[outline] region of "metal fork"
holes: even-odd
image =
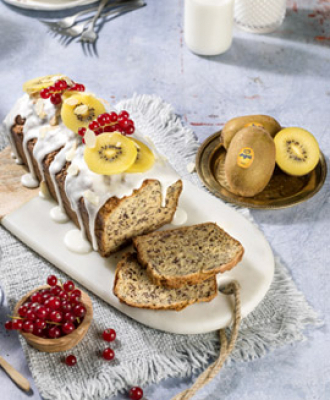
[[[92,20],[88,20],[75,25],[71,28],[63,30],[57,29],[51,29],[55,34],[63,36],[61,40],[62,44],[68,45],[71,41],[79,36],[83,33],[85,29]],[[132,4],[129,6],[119,7],[114,10],[111,10],[102,14],[102,19],[112,15],[119,15],[126,12],[132,11],[141,7],[146,4],[144,2],[139,0],[138,2],[129,2]]]
[[[98,9],[98,7],[93,7],[79,12],[74,15],[66,17],[60,20],[54,21],[42,20],[41,18],[39,21],[51,28],[65,29],[70,27],[73,26],[78,18],[83,15],[94,11]]]
[[[95,31],[95,24],[106,5],[108,1],[109,0],[101,0],[100,4],[97,11],[94,16],[89,27],[84,31],[83,32],[80,38],[81,43],[82,42],[93,43],[97,40],[98,35]]]

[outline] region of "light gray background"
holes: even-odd
[[[103,27],[98,44],[99,58],[86,57],[79,44],[73,43],[66,48],[61,46],[34,17],[41,14],[17,10],[0,2],[0,120],[4,117],[20,94],[22,83],[32,77],[61,72],[85,84],[99,95],[114,102],[137,93],[155,93],[173,105],[187,126],[193,128],[200,141],[219,129],[232,116],[257,113],[271,114],[285,126],[300,126],[313,131],[327,159],[330,153],[329,123],[330,89],[330,2],[315,0],[288,1],[287,19],[278,32],[270,35],[254,35],[235,31],[232,48],[225,54],[217,57],[197,57],[185,47],[183,36],[183,0],[149,0],[147,7],[109,22]],[[325,321],[325,327],[307,332],[308,341],[281,349],[255,362],[227,366],[211,384],[197,395],[196,399],[257,400],[325,400],[330,398],[330,344],[328,328],[330,306],[329,293],[329,217],[329,178],[324,188],[316,197],[304,204],[287,210],[267,211],[252,211],[253,215],[276,252],[288,266],[299,288]],[[2,323],[6,318],[7,308],[0,309],[0,353],[32,382],[16,334],[4,332]],[[168,379],[160,385],[144,388],[147,399],[169,400],[179,391],[191,384],[191,380]],[[1,400],[26,398],[0,369]],[[41,399],[34,386],[31,400]]]

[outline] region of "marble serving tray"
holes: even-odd
[[[180,334],[195,334],[209,332],[229,325],[232,317],[232,298],[219,293],[215,299],[208,303],[195,304],[179,312],[173,311],[158,311],[134,308],[121,303],[113,293],[113,285],[116,265],[122,253],[118,253],[107,258],[103,258],[96,252],[85,254],[79,254],[69,251],[66,247],[63,240],[65,233],[76,227],[71,221],[64,224],[55,223],[50,217],[50,210],[55,206],[54,202],[37,196],[3,218],[0,223],[31,248],[93,293],[118,310],[141,323],[153,328],[168,332]],[[241,284],[242,316],[248,315],[262,300],[270,287],[274,272],[274,258],[271,248],[262,233],[250,222],[234,209],[208,193],[196,187],[188,181],[184,181],[184,187],[179,206],[188,216],[185,226],[209,221],[217,224],[242,243],[245,249],[243,260],[231,271],[218,275],[217,279],[219,286],[235,279]],[[163,229],[175,228],[173,225],[166,225]],[[40,284],[45,280],[42,276]]]

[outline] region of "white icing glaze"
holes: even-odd
[[[39,186],[39,181],[30,173],[26,173],[28,174],[24,174],[21,178],[21,182],[23,186],[30,188],[35,188]]]
[[[84,237],[82,231],[81,231],[77,229],[74,229],[67,232],[64,238],[64,242],[67,248],[71,251],[82,254],[89,253],[92,249],[92,248],[89,242]]]
[[[63,211],[60,206],[55,206],[50,210],[50,214],[51,218],[54,222],[61,223],[65,223],[69,221],[69,219],[66,213],[64,212]]]
[[[188,217],[186,211],[183,209],[179,207],[178,207],[174,215],[173,219],[171,223],[176,226],[181,225],[182,225],[186,222]]]

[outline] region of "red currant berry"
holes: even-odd
[[[50,286],[54,286],[56,285],[58,281],[56,276],[55,275],[52,275],[48,276],[47,280],[47,284]]]
[[[32,333],[37,336],[41,337],[43,333],[43,329],[39,328],[35,325],[34,326],[33,331]]]
[[[36,314],[33,309],[29,308],[26,313],[26,316],[27,320],[32,321],[36,319]]]
[[[129,126],[125,131],[126,135],[129,135],[134,133],[135,129],[133,126]]]
[[[68,301],[62,301],[61,308],[62,311],[65,312],[70,312],[72,310],[72,306],[70,302]]]
[[[45,305],[45,303],[51,296],[51,293],[50,292],[46,292],[42,294],[42,300]]]
[[[116,112],[111,112],[110,115],[110,122],[117,122],[118,120],[118,116]]]
[[[83,127],[78,130],[78,135],[82,137],[84,136],[86,132],[86,128]]]
[[[51,327],[48,331],[48,336],[51,338],[59,338],[61,335],[61,331],[58,327],[55,326]]]
[[[139,387],[132,387],[129,392],[129,396],[131,400],[138,400],[142,399],[143,395],[143,390]]]
[[[55,296],[58,296],[59,294],[62,290],[62,288],[58,285],[53,286],[50,290],[51,294]]]
[[[12,322],[12,329],[15,330],[21,330],[23,326],[23,321],[21,320],[14,319]]]
[[[41,329],[45,329],[46,327],[46,321],[43,319],[37,319],[34,321],[34,325],[38,328]]]
[[[72,323],[75,322],[76,318],[71,312],[66,312],[63,317],[63,319],[64,321]]]
[[[59,310],[61,306],[61,302],[59,298],[57,297],[52,297],[48,299],[49,303],[47,304],[51,309],[55,310]]]
[[[41,306],[36,310],[36,314],[39,319],[46,319],[48,315],[46,308],[46,307]]]
[[[30,309],[34,311],[35,313],[37,309],[40,305],[38,304],[40,303],[34,302],[33,304],[32,302],[29,308]]]
[[[124,110],[120,112],[119,115],[119,119],[128,119],[129,115],[130,114],[126,111]]]
[[[53,312],[52,310],[49,316],[50,320],[58,323],[62,321],[63,315],[60,311],[53,310]]]
[[[82,293],[79,289],[74,289],[71,294],[71,295],[75,295],[81,297]]]
[[[125,130],[130,126],[129,122],[128,121],[130,120],[124,119],[123,119],[119,121],[119,126]]]
[[[73,323],[69,322],[65,322],[62,326],[62,332],[66,335],[72,333],[75,329],[75,325]]]
[[[109,361],[114,359],[115,355],[114,351],[110,348],[106,348],[103,352],[102,355],[104,359]]]
[[[9,320],[5,322],[5,326],[4,324],[6,330],[12,330],[12,321],[9,321]]]
[[[86,313],[86,309],[82,304],[78,304],[74,307],[73,312],[76,317],[82,318]]]
[[[33,331],[34,325],[32,321],[28,320],[26,321],[24,321],[22,328],[23,331],[27,333],[32,333]]]
[[[90,123],[88,127],[89,127],[89,129],[93,131],[97,130],[100,126],[98,122],[96,121],[94,121]]]
[[[112,126],[105,126],[104,128],[104,132],[114,132],[116,130],[114,125]]]
[[[55,93],[57,91],[55,87],[56,86],[49,86],[48,89],[50,93]]]
[[[46,89],[42,89],[40,92],[40,97],[43,99],[48,99],[50,96],[51,95],[49,89],[45,88]]]
[[[103,339],[108,342],[111,342],[115,340],[116,338],[116,333],[114,329],[106,329],[105,331],[104,329],[103,335]]]
[[[77,91],[81,91],[81,92],[85,91],[85,86],[82,84],[77,84],[74,86],[76,86],[75,90]]]
[[[40,303],[41,299],[42,301],[42,295],[38,292],[34,292],[36,293],[32,294],[31,299],[30,297],[31,302],[36,303]]]
[[[61,91],[65,90],[67,87],[68,86],[66,81],[64,80],[58,80],[57,82],[56,80],[54,87],[55,85],[55,88]]]
[[[95,135],[98,135],[104,132],[104,128],[100,128],[94,131]]]
[[[19,316],[21,317],[25,317],[26,315],[26,313],[28,309],[25,305],[23,305],[19,307],[18,312]]]
[[[62,98],[60,94],[59,93],[55,93],[50,96],[50,100],[52,104],[57,105],[61,103],[62,102]]]
[[[75,287],[74,283],[70,280],[66,281],[63,285],[63,289],[67,292],[70,292],[74,290],[75,288]]]
[[[76,357],[74,355],[70,355],[66,357],[65,362],[67,366],[72,366],[76,365],[77,361]]]
[[[77,305],[75,304],[80,303],[81,299],[81,297],[79,295],[71,293],[70,296],[69,301],[70,301],[72,305]]]
[[[104,116],[106,114],[101,114],[97,117],[97,121],[100,126],[104,126],[106,124]]]
[[[85,140],[86,139],[82,138],[82,143],[85,144]]]
[[[58,295],[58,296],[62,302],[68,300],[69,298],[69,297],[68,293],[63,290],[61,290]]]

